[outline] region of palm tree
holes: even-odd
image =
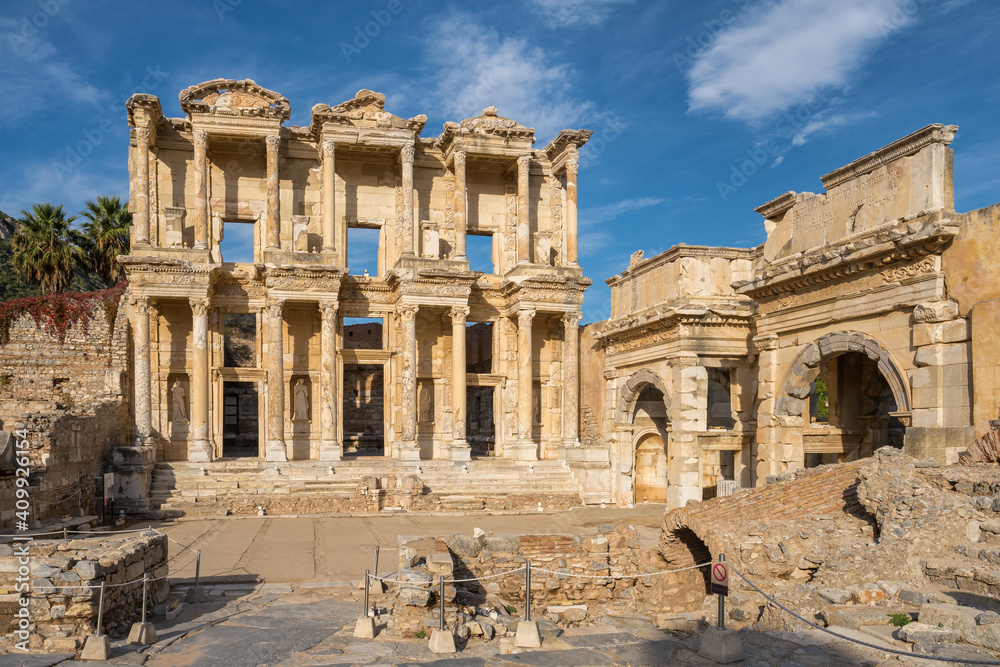
[[[122,269],[116,259],[119,254],[127,253],[129,248],[129,231],[133,219],[127,208],[127,202],[123,204],[117,196],[98,196],[96,203],[90,200],[86,201],[86,210],[81,213],[87,220],[82,227],[85,239],[83,247],[89,257],[89,264],[98,277],[109,287],[119,282],[122,277]]]
[[[20,223],[12,241],[14,252],[14,264],[19,277],[40,286],[46,294],[62,290],[71,280],[75,270],[84,260],[81,244],[83,237],[71,224],[77,216],[67,217],[61,205],[57,206],[49,203],[33,204],[31,211],[22,210]]]

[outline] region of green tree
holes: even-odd
[[[119,283],[123,276],[123,271],[116,258],[129,251],[129,231],[133,219],[127,208],[127,202],[123,204],[118,196],[97,196],[97,201],[88,200],[82,214],[86,221],[82,226],[84,238],[83,248],[88,257],[88,265],[107,288]]]
[[[32,206],[31,211],[22,210],[20,223],[12,239],[14,267],[21,279],[39,286],[45,294],[61,291],[72,281],[76,267],[84,263],[83,236],[71,225],[77,216],[67,217],[61,205],[57,206],[49,203],[39,203]]]

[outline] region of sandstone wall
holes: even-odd
[[[95,509],[93,478],[109,470],[111,450],[127,443],[131,432],[129,409],[129,337],[124,308],[117,309],[114,330],[109,327],[103,310],[95,305],[93,315],[85,329],[80,322],[68,328],[62,342],[54,334],[39,327],[30,314],[23,314],[9,324],[9,340],[0,349],[0,418],[6,431],[28,430],[32,511],[32,518],[42,519],[69,513],[79,506],[89,513]],[[6,525],[14,519],[14,477],[0,478],[0,522]]]
[[[983,277],[1000,275],[1000,204],[963,214],[959,234],[942,254],[942,265],[945,272],[949,294],[958,304],[959,315],[969,318],[971,329],[972,380],[974,396],[974,424],[976,437],[981,436],[989,430],[989,420],[1000,417],[1000,353],[1000,336],[996,324],[1000,319],[1000,281]]]
[[[103,632],[113,637],[122,637],[141,616],[143,572],[153,578],[165,577],[168,572],[166,535],[117,537],[97,535],[81,539],[4,544],[0,545],[0,589],[8,591],[0,595],[0,637],[14,644],[24,639],[16,635],[18,619],[13,615],[20,607],[21,592],[17,589],[19,572],[30,573],[30,602],[27,608],[34,627],[30,630],[29,649],[56,652],[74,652],[81,649],[87,636],[95,634],[101,583],[105,583]],[[166,578],[148,583],[149,608],[166,599],[169,589]],[[25,565],[17,549],[25,543],[30,553],[30,565]]]

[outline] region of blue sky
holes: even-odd
[[[707,2],[604,0],[518,0],[446,4],[410,0],[306,3],[275,0],[209,0],[157,3],[90,0],[5,1],[0,14],[0,210],[13,215],[37,201],[53,201],[75,212],[99,193],[127,195],[125,98],[139,90],[159,96],[167,116],[181,116],[176,94],[187,86],[217,77],[249,78],[290,98],[293,124],[307,124],[312,104],[342,102],[363,87],[385,92],[387,108],[401,117],[428,114],[427,137],[439,134],[442,122],[475,115],[487,105],[536,129],[540,148],[562,128],[589,128],[596,134],[583,152],[580,184],[581,264],[595,283],[585,299],[584,322],[608,316],[608,291],[602,280],[626,268],[630,254],[641,247],[648,257],[677,243],[752,246],[764,240],[763,223],[752,208],[788,190],[820,190],[819,176],[927,124],[940,121],[961,126],[955,141],[956,207],[960,212],[1000,202],[1000,49],[1000,3],[989,0],[729,0]],[[747,178],[732,175],[747,159],[755,162]]]

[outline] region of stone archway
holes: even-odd
[[[636,404],[643,389],[647,386],[651,385],[658,389],[663,396],[666,418],[669,424],[671,411],[670,392],[667,384],[660,375],[649,369],[641,369],[632,375],[626,383],[621,392],[615,414],[615,424],[619,426],[625,426],[633,423]]]
[[[908,415],[911,410],[911,402],[906,375],[887,349],[880,342],[864,333],[843,331],[828,334],[805,346],[788,369],[777,400],[775,411],[777,416],[790,418],[801,417],[805,409],[812,382],[819,373],[819,366],[823,362],[844,353],[851,352],[861,353],[877,363],[877,367],[891,390],[897,407],[897,414]]]

